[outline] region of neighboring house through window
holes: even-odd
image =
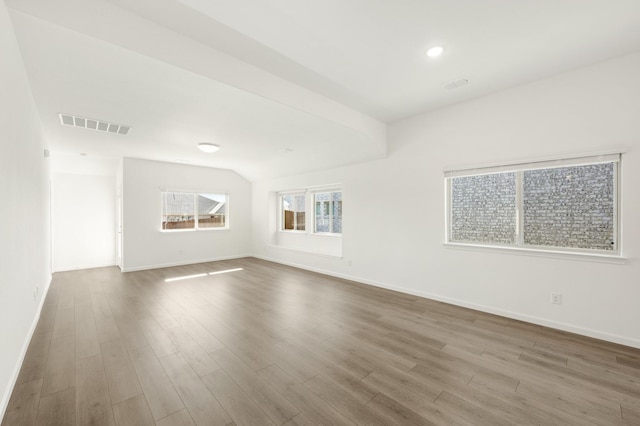
[[[315,189],[286,192],[279,193],[279,219],[280,223],[279,230],[284,231],[305,231],[310,229],[315,234],[342,234],[342,191],[335,189]],[[308,210],[313,214],[307,215]]]
[[[620,154],[464,170],[454,170],[446,173],[447,191],[447,242],[454,243],[529,248],[544,250],[582,252],[599,252],[605,254],[619,254],[618,221],[619,202],[618,191],[619,161]]]
[[[342,232],[342,191],[332,191],[330,192],[318,192],[314,193],[315,216],[314,228],[314,232],[319,233],[331,233],[338,234]]]
[[[228,228],[228,218],[227,214],[228,206],[228,198],[226,194],[201,193],[179,192],[162,192],[161,230],[216,229]]]
[[[302,231],[306,230],[306,197],[304,192],[302,193],[281,194],[280,200],[282,220],[282,226],[281,230]]]

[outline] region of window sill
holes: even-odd
[[[596,262],[618,264],[624,264],[629,259],[618,254],[587,253],[585,252],[570,252],[555,250],[546,250],[518,247],[492,246],[488,245],[472,244],[444,242],[444,247],[448,249],[478,251],[510,254],[528,256],[543,257],[592,262]]]
[[[316,236],[337,238],[335,237],[341,238],[343,234],[339,233],[317,233],[302,231],[290,231],[278,230],[278,233],[285,235],[292,234],[297,235]]]
[[[333,254],[314,251],[299,249],[292,248],[276,245],[271,244],[264,247],[271,249],[276,249],[288,251],[293,252],[308,254],[316,256],[326,257],[336,259],[343,259],[343,255],[337,255]]]
[[[223,228],[219,228],[197,229],[183,229],[165,230],[161,229],[160,232],[165,234],[191,232],[200,232],[221,231],[227,231],[230,229],[227,227]]]

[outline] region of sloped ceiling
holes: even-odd
[[[399,0],[240,0],[232,2],[216,0],[7,0],[34,95],[53,155],[87,155],[112,158],[131,157],[232,169],[251,180],[299,173],[384,157],[386,153],[386,123],[598,61],[640,50],[640,2],[629,0],[541,0],[521,3],[510,0],[471,1]],[[126,136],[61,126],[57,113],[65,113],[130,125],[133,130]],[[196,149],[197,142],[210,142],[222,147],[216,154],[204,154]],[[423,53],[434,44],[444,45],[445,53],[438,59],[429,59]],[[456,89],[445,89],[448,83],[463,79],[469,83]]]

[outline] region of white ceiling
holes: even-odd
[[[13,10],[12,17],[34,96],[53,153],[114,157],[135,157],[232,169],[252,180],[297,173],[383,157],[386,153],[386,123],[640,49],[640,1],[636,0],[322,0],[5,0]],[[133,126],[127,137],[61,126],[56,115],[60,112]],[[216,154],[203,154],[195,148],[197,142],[214,142],[223,148]],[[425,50],[438,43],[447,49],[439,59],[428,59]],[[444,87],[448,82],[468,78],[469,84],[451,91]]]

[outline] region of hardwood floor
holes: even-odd
[[[116,267],[56,273],[2,425],[309,425],[423,425],[428,424],[463,425],[640,425],[640,350],[604,342],[246,257],[235,260],[122,274]],[[243,270],[165,282],[169,279],[238,268]]]

